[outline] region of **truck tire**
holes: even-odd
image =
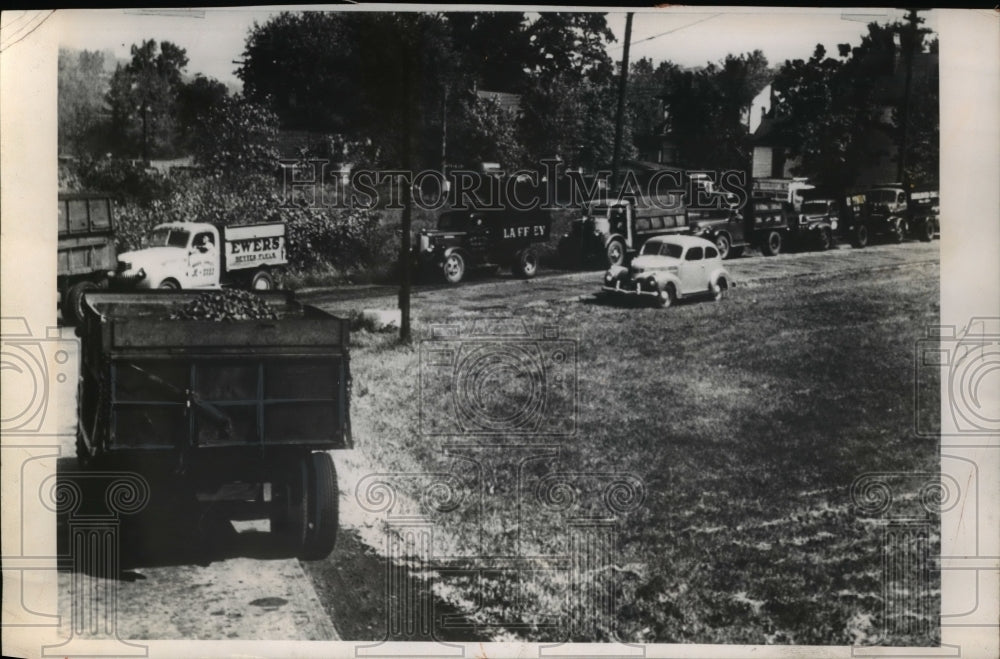
[[[513,271],[516,276],[527,279],[534,277],[537,272],[538,264],[538,256],[534,249],[529,247],[522,250],[516,255]]]
[[[308,503],[309,515],[304,544],[299,557],[303,560],[319,560],[327,557],[332,551],[335,545],[339,521],[339,496],[335,467],[329,453],[317,452],[311,455],[310,494]]]
[[[817,240],[818,242],[817,247],[819,251],[827,251],[833,247],[833,238],[831,230],[827,228],[823,228],[818,231]]]
[[[98,285],[94,282],[90,281],[83,281],[77,283],[70,287],[65,296],[62,308],[62,313],[64,320],[75,325],[79,325],[83,320],[83,297],[86,292],[98,289]]]
[[[715,244],[718,251],[720,259],[724,260],[730,258],[731,252],[731,241],[728,235],[724,234],[719,234],[715,239]]]
[[[180,285],[176,280],[170,279],[166,279],[160,283],[158,289],[171,290],[180,290]]]
[[[761,251],[766,256],[775,256],[781,252],[782,244],[782,236],[780,232],[771,230],[773,231],[769,231],[761,245]]]
[[[859,224],[852,229],[851,236],[851,245],[855,248],[864,248],[868,243],[868,228],[863,224]]]
[[[275,287],[275,282],[273,277],[270,272],[264,269],[260,269],[255,272],[251,280],[250,285],[251,290],[273,290]]]
[[[905,220],[899,220],[893,224],[892,239],[894,243],[899,244],[903,242],[908,232],[908,227]]]
[[[934,220],[930,219],[925,219],[922,225],[920,235],[920,239],[925,242],[930,242],[933,240],[936,228]]]
[[[308,472],[311,471],[310,456],[306,455],[280,468],[278,482],[273,484],[273,498],[270,517],[271,532],[277,536],[277,542],[287,553],[298,555],[304,552],[309,521],[309,497]]]
[[[456,284],[462,281],[465,273],[466,266],[464,258],[458,252],[453,252],[446,257],[442,266],[443,275],[446,281],[451,284]]]
[[[609,267],[613,265],[624,265],[626,253],[624,243],[618,239],[613,239],[608,244],[606,249],[607,265]]]

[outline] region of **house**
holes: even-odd
[[[882,108],[881,125],[867,129],[864,139],[877,155],[860,167],[854,175],[857,185],[868,185],[897,180],[899,176],[898,161],[898,138],[892,125],[893,110],[902,104],[906,93],[906,65],[897,48],[890,71],[875,80],[875,96]],[[754,144],[752,178],[790,178],[796,173],[801,161],[790,155],[792,145],[781,129],[781,121],[774,116],[775,97],[772,86],[768,85],[755,98],[751,105],[748,124]],[[916,53],[913,59],[912,84],[919,82],[938,86],[938,53]]]

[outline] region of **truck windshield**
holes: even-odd
[[[158,247],[162,246],[175,247],[187,247],[189,236],[189,231],[165,228],[160,228],[152,231],[147,241],[148,247]]]
[[[873,190],[868,192],[866,196],[867,196],[868,201],[875,203],[892,203],[896,201],[897,194],[895,190],[887,189],[883,189],[879,190]]]
[[[824,214],[828,211],[828,206],[827,202],[815,201],[808,202],[803,202],[801,209],[802,213],[807,214]]]

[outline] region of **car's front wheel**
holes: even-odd
[[[443,266],[443,272],[445,280],[449,283],[453,284],[457,284],[463,279],[465,271],[465,262],[462,256],[457,253],[452,253],[446,257]]]
[[[662,308],[670,308],[676,301],[676,291],[673,285],[669,283],[660,288],[657,298],[657,304]]]
[[[726,297],[728,292],[728,282],[723,276],[712,285],[712,296],[714,301],[719,301]]]

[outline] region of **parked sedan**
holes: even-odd
[[[633,259],[628,267],[613,265],[605,274],[602,292],[615,296],[647,298],[665,308],[681,298],[703,296],[718,300],[725,296],[729,288],[733,286],[732,277],[724,267],[716,246],[710,241],[697,237],[682,235],[653,237],[643,245],[640,254]]]

